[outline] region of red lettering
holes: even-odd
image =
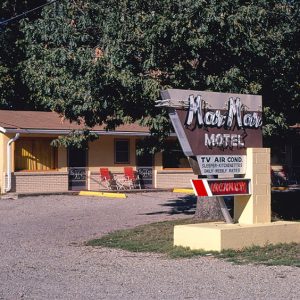
[[[214,195],[239,194],[247,194],[248,192],[248,183],[245,181],[223,181],[225,182],[214,181],[208,182],[211,190]]]

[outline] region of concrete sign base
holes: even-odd
[[[184,225],[178,225],[174,227],[174,246],[179,246],[188,247],[192,250],[197,250],[202,249],[208,251],[221,251],[227,249],[232,249],[239,250],[246,247],[255,246],[266,246],[267,244],[290,243],[295,242],[300,243],[300,222],[291,222],[279,221],[265,224],[242,225],[238,224],[228,224],[221,222]]]
[[[234,219],[238,224],[226,224],[222,222],[216,223],[206,223],[186,225],[179,225],[174,227],[174,246],[190,247],[192,249],[199,249],[219,251],[226,249],[240,249],[254,245],[263,246],[267,244],[288,243],[294,242],[300,243],[300,222],[271,222],[270,158],[270,148],[247,148],[247,170],[244,178],[251,178],[250,185],[251,195],[239,196],[235,196],[234,203]]]

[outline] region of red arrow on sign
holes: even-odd
[[[200,196],[212,196],[212,193],[208,184],[207,180],[191,180],[195,195]]]

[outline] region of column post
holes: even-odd
[[[234,200],[234,220],[241,224],[248,224],[271,223],[271,186],[270,163],[270,148],[247,148],[247,170],[245,176],[246,179],[251,179],[250,188],[251,196],[236,196]]]

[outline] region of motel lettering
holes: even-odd
[[[209,134],[205,133],[205,146],[209,148],[215,147],[224,148],[229,148],[233,147],[244,148],[245,144],[242,136],[238,134]]]

